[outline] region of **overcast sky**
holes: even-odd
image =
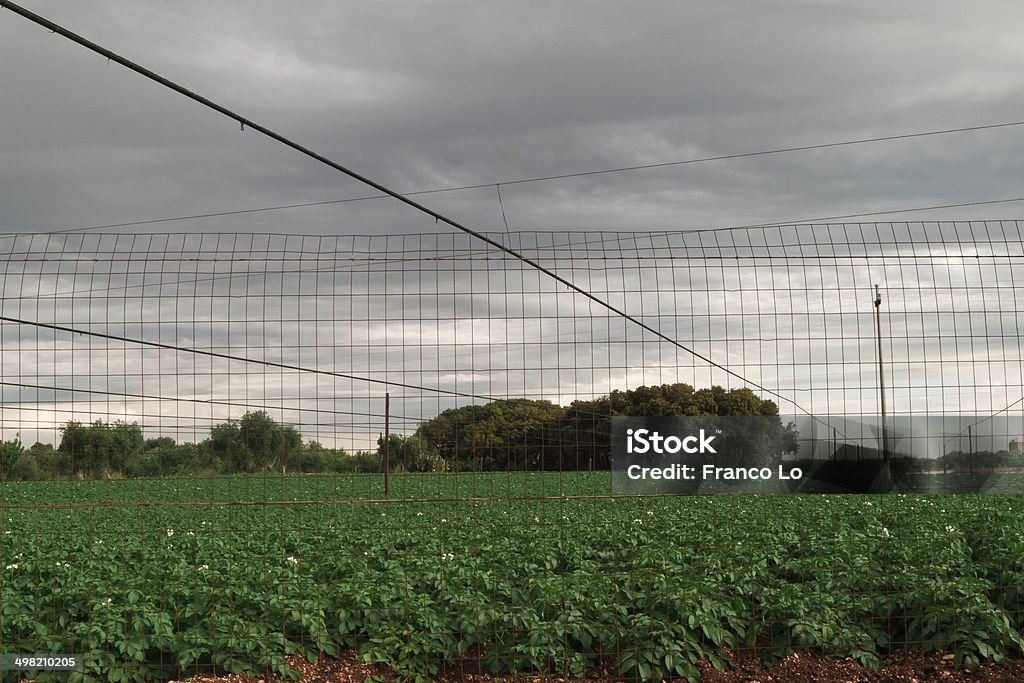
[[[24,6],[401,192],[465,185],[1024,119],[1024,45],[1019,38],[1024,9],[1018,2],[726,2],[562,3],[242,2],[93,2],[24,0]],[[0,42],[5,66],[0,72],[0,232],[40,231],[360,196],[366,188],[133,73],[6,10],[0,12]],[[512,229],[673,229],[745,224],[1017,197],[1024,163],[1024,126],[1002,129],[503,187],[506,215]],[[421,232],[434,222],[390,200],[166,224],[150,229],[239,230],[358,234]],[[480,230],[504,229],[495,190],[491,188],[424,196],[421,200]],[[899,219],[1016,217],[1019,204],[902,214]]]
[[[401,193],[484,183],[491,187],[424,195],[416,199],[479,231],[505,231],[496,183],[510,230],[635,231],[713,228],[1015,198],[1024,169],[1024,126],[519,184],[520,179],[1024,120],[1024,6],[1014,2],[791,2],[665,3],[89,2],[23,0],[24,6]],[[178,281],[168,286],[118,264],[83,265],[72,242],[31,243],[36,255],[63,252],[71,265],[7,267],[7,315],[67,324],[116,326],[115,332],[252,354],[278,348],[277,361],[320,366],[322,359],[303,356],[315,342],[334,352],[334,370],[489,395],[526,395],[565,403],[618,388],[672,381],[742,384],[662,341],[626,350],[644,335],[636,326],[601,321],[592,305],[514,267],[512,298],[498,301],[510,267],[462,265],[443,278],[423,262],[406,266],[400,323],[381,316],[386,290],[374,288],[372,260],[346,265],[343,279],[284,282],[279,264],[218,265],[207,248],[191,261],[168,261]],[[1024,387],[1012,271],[998,271],[1012,286],[988,291],[989,261],[966,262],[962,232],[929,224],[911,232],[934,262],[863,259],[847,269],[786,260],[800,243],[829,245],[833,237],[783,237],[769,264],[686,261],[709,252],[676,248],[677,265],[647,275],[581,261],[582,255],[637,247],[610,234],[576,245],[576,263],[531,252],[689,347],[818,412],[873,410],[877,400],[870,301],[861,295],[876,281],[887,285],[887,319],[895,410],[988,411],[1015,401]],[[34,233],[364,196],[370,189],[6,10],[0,12],[0,233]],[[248,374],[252,369],[220,367],[100,342],[75,342],[5,324],[4,377],[42,385],[222,400],[203,423],[239,415],[249,401],[289,406],[309,397],[358,414],[349,426],[376,431],[383,387],[364,383],[322,389],[318,379]],[[337,236],[434,233],[448,228],[389,199],[103,229],[107,232],[248,232]],[[6,385],[3,434],[27,419],[10,406],[30,403],[40,425],[99,416],[181,423],[185,407],[126,400],[97,412],[59,392],[30,393]],[[875,216],[866,220],[956,220],[1018,217],[1022,202]],[[454,402],[410,395],[400,409],[410,427]],[[285,317],[280,294],[306,294],[294,325],[268,329],[263,320]],[[413,237],[402,243],[356,242],[367,254],[430,250]],[[242,328],[230,291],[241,283],[259,292]],[[368,313],[320,309],[341,296],[366,308]],[[842,229],[834,234],[856,246],[878,232]],[[316,426],[324,415],[315,411],[281,418]],[[79,291],[47,307],[37,297]],[[762,238],[719,232],[727,243]],[[1019,258],[1020,247],[982,252]],[[1020,240],[1013,225],[996,238]],[[939,343],[951,328],[967,335]],[[94,253],[102,243],[86,242],[82,254]],[[145,382],[156,362],[159,383]]]

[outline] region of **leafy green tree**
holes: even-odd
[[[379,453],[371,451],[358,451],[351,457],[352,471],[358,473],[378,473],[382,472],[382,467]]]
[[[427,442],[423,437],[415,435],[406,436],[394,434],[390,434],[388,440],[388,464],[391,472],[440,472],[447,471],[448,464]],[[383,435],[378,438],[378,453],[383,464],[384,450],[384,439]]]
[[[160,437],[146,440],[144,452],[139,456],[131,460],[126,467],[126,474],[130,477],[149,477],[168,476],[199,472],[202,468],[202,463],[199,457],[199,447],[193,443],[177,444],[171,437]]]
[[[294,427],[282,425],[276,422],[264,411],[246,412],[239,422],[239,436],[250,451],[258,469],[280,469],[283,473],[287,472],[289,464],[294,461],[302,445],[301,436]]]
[[[87,459],[87,453],[90,449],[88,428],[78,421],[69,421],[61,429],[62,437],[57,450],[68,459],[69,474],[79,474],[92,469],[91,464]]]
[[[45,444],[38,441],[26,451],[25,455],[31,458],[37,465],[39,476],[45,478],[51,478],[71,475],[70,460],[66,454],[59,453],[52,444]]]
[[[255,471],[255,464],[251,453],[240,437],[237,420],[215,425],[211,430],[210,436],[205,444],[212,455],[219,463],[218,469],[225,472],[250,472]]]
[[[447,410],[418,427],[415,435],[420,437],[448,463],[468,463],[471,469],[490,470],[538,469],[546,452],[555,445],[551,437],[557,433],[557,425],[563,414],[561,407],[548,401],[525,399],[509,399]]]
[[[284,441],[281,426],[277,423],[264,411],[251,411],[244,414],[238,424],[238,435],[250,452],[255,469],[267,469],[281,460],[281,452],[284,446]]]
[[[690,384],[678,383],[655,386],[643,386],[627,391],[616,390],[595,399],[574,401],[565,411],[559,426],[558,444],[560,457],[548,459],[545,468],[566,470],[607,469],[610,465],[611,418],[615,416],[678,416],[707,417],[708,429],[722,424],[714,418],[728,416],[777,416],[778,408],[774,402],[761,399],[747,388],[729,390],[716,386],[695,390]],[[763,439],[757,444],[764,444],[764,438],[770,438],[770,446],[756,445],[745,449],[742,460],[754,462],[763,460],[769,451],[774,454],[785,431],[778,419],[756,423],[767,433],[746,435],[750,440]],[[741,443],[742,435],[734,434],[736,444]],[[728,425],[734,431],[739,423],[733,422]]]
[[[35,458],[26,449],[17,461],[12,472],[11,478],[21,481],[33,481],[40,478],[40,473],[38,464]]]
[[[297,470],[305,473],[324,472],[350,472],[354,470],[354,459],[342,448],[327,448],[315,440],[309,440],[301,449],[295,461],[290,467],[293,471]]]
[[[13,440],[0,442],[0,474],[3,480],[8,480],[13,478],[15,469],[25,450],[20,439],[20,432]]]
[[[307,473],[330,471],[329,459],[329,449],[324,448],[319,442],[312,440],[304,444],[295,460],[292,464],[292,470]]]
[[[62,427],[62,437],[58,451],[66,456],[69,460],[72,473],[98,477],[113,473],[123,473],[129,460],[139,454],[144,443],[140,427],[135,423],[130,424],[120,421],[109,424],[97,420],[87,427],[76,421],[70,421]]]
[[[144,439],[140,428],[137,423],[128,424],[123,421],[116,421],[106,427],[109,445],[106,466],[110,472],[124,473],[127,465],[132,459],[140,455],[144,446]]]
[[[246,413],[237,422],[231,421],[214,426],[209,439],[210,451],[224,464],[227,471],[248,472],[270,469],[279,469],[286,473],[290,465],[298,459],[302,446],[301,434],[293,427],[281,425],[275,421],[264,411],[251,411]]]

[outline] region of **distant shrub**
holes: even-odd
[[[10,441],[0,442],[0,475],[5,481],[13,478],[15,469],[18,462],[24,452],[24,448],[20,440],[20,434]]]
[[[27,452],[23,452],[17,461],[12,471],[11,478],[22,481],[34,481],[39,479],[40,472],[35,457]]]

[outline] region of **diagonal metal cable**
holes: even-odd
[[[0,380],[0,385],[42,391],[63,392],[71,394],[88,394],[170,402],[178,402],[276,410],[295,410],[295,406],[274,405],[222,399],[156,395],[136,392],[116,391],[14,382]],[[331,415],[348,415],[372,417],[384,417],[384,413],[377,413],[362,411],[348,411],[304,406],[300,409],[304,412],[324,413]],[[406,420],[418,419],[403,415],[390,415],[394,418]],[[282,401],[301,400],[297,397],[282,397]],[[7,402],[4,407],[11,407],[11,403]],[[10,409],[25,410],[20,407]]]
[[[82,335],[141,345],[222,359],[329,376],[403,388],[412,389],[468,398],[475,398],[490,401],[500,400],[498,397],[417,385],[390,380],[386,380],[279,362],[251,358],[201,349],[192,348],[111,334],[84,329],[4,316],[0,316],[0,321],[29,326],[44,328],[78,335]]]

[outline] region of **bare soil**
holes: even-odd
[[[719,672],[708,666],[702,666],[702,683],[1020,683],[1024,682],[1024,661],[1008,661],[982,664],[975,672],[955,666],[952,654],[935,653],[928,655],[909,654],[889,660],[879,671],[866,669],[854,661],[804,654],[794,654],[766,670],[754,657],[739,658],[728,672]],[[303,683],[362,683],[372,676],[377,681],[396,682],[396,676],[386,668],[364,664],[353,651],[336,658],[323,658],[315,665],[300,657],[288,658],[290,665],[301,674]],[[513,678],[495,678],[489,675],[463,672],[451,672],[439,677],[439,683],[454,683],[458,681],[477,683],[571,683],[566,679],[526,675]],[[170,683],[285,683],[276,675],[257,677],[245,675],[210,676],[201,675]],[[593,683],[616,682],[623,680],[606,671],[594,671],[586,678],[572,683]]]

